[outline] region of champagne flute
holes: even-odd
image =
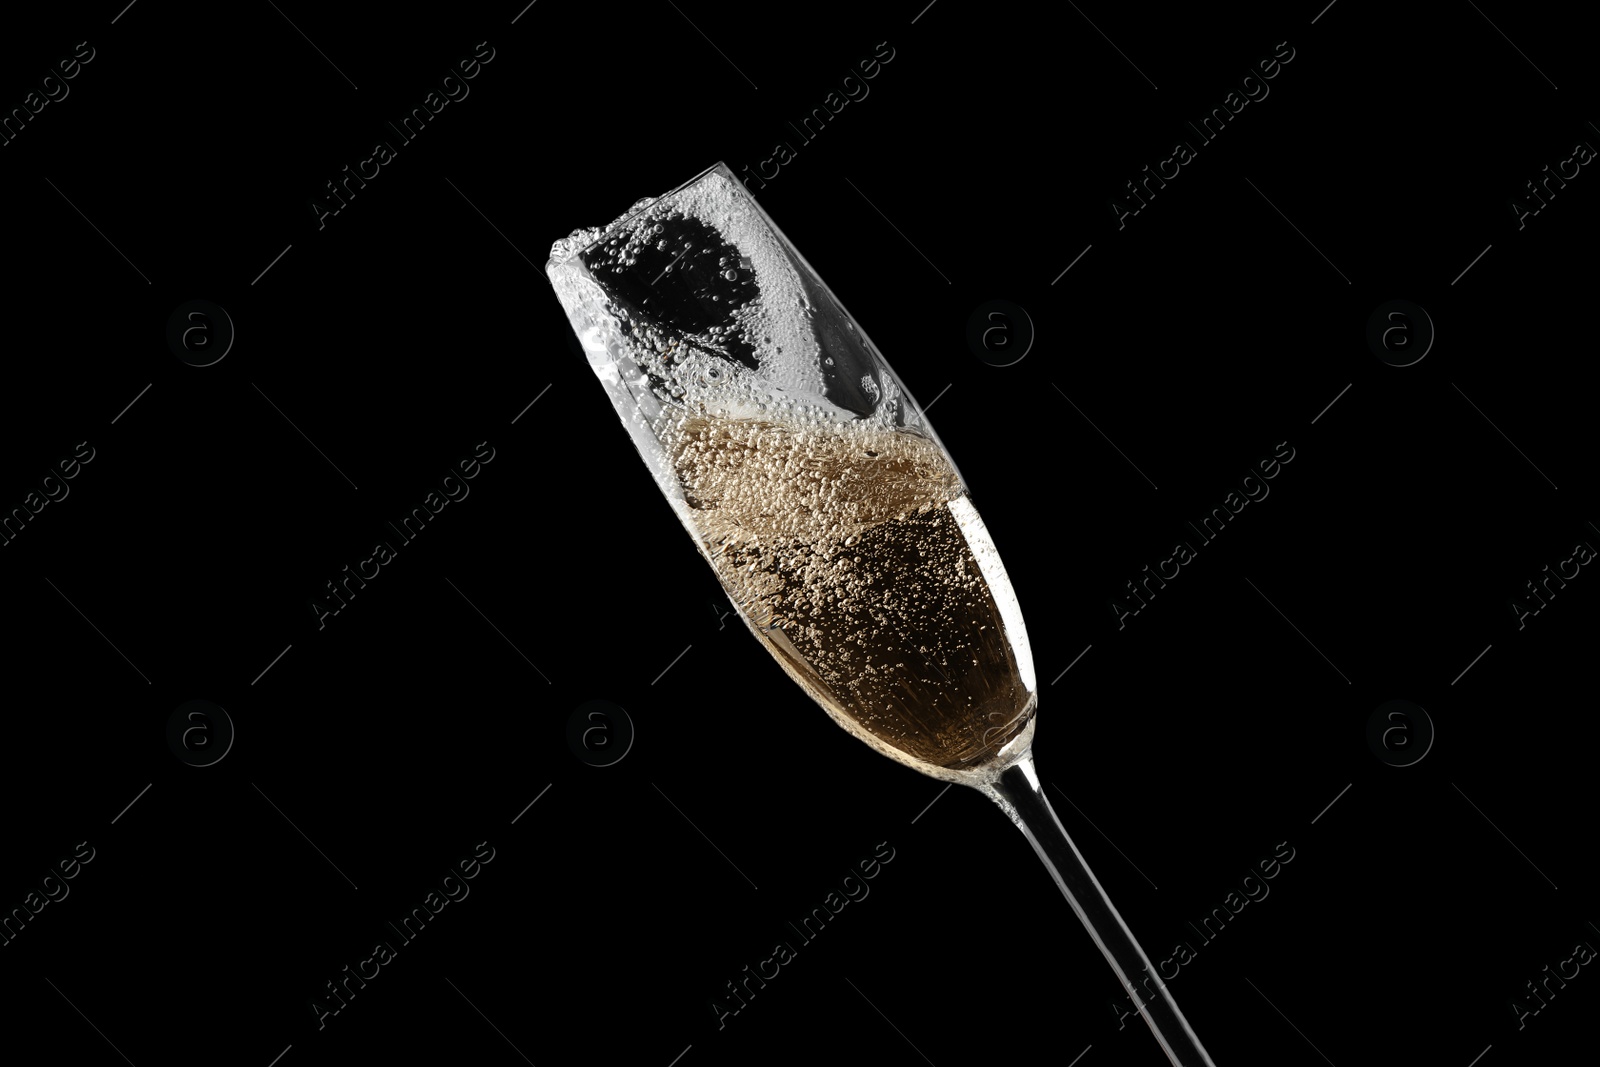
[[[1031,757],[1038,689],[1026,631],[1010,581],[959,473],[922,412],[872,342],[729,169],[720,162],[661,198],[646,198],[605,228],[581,229],[554,244],[546,271],[589,361],[660,488],[753,633],[795,682],[843,728],[881,753],[934,778],[983,791],[1021,829],[1121,981],[1174,1065],[1213,1067],[1212,1061],[1046,800]]]

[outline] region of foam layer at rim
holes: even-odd
[[[570,316],[581,303],[586,321],[603,314],[617,325],[606,359],[632,359],[656,384],[653,389],[664,403],[700,413],[729,418],[757,418],[785,414],[802,422],[864,423],[886,427],[899,421],[905,398],[892,375],[871,366],[854,387],[870,401],[870,412],[848,410],[827,399],[827,378],[839,373],[818,339],[816,320],[837,311],[815,306],[825,295],[813,294],[784,243],[737,180],[714,168],[668,197],[643,199],[604,228],[580,229],[551,246],[550,275]],[[724,316],[706,332],[675,330],[652,320],[646,307],[622,309],[604,298],[605,273],[632,267],[643,253],[655,258],[678,253],[652,283],[671,273],[676,263],[695,249],[694,232],[674,233],[674,220],[691,219],[715,235],[726,253],[716,265],[729,281],[753,282],[754,298],[728,299],[724,308],[702,305]],[[753,355],[754,368],[717,355],[733,338]],[[596,290],[578,300],[579,276],[588,274]],[[597,323],[573,321],[580,337]],[[841,314],[842,324],[851,332],[855,327]],[[606,374],[590,351],[597,373]]]

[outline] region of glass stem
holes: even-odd
[[[1105,956],[1173,1065],[1180,1067],[1215,1067],[1153,966],[1061,824],[1043,792],[1029,752],[984,790],[1024,833],[1090,935]]]

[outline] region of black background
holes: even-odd
[[[1520,1030],[1511,1004],[1526,982],[1599,937],[1592,858],[1594,580],[1586,569],[1519,630],[1511,598],[1597,532],[1589,392],[1596,194],[1586,167],[1519,231],[1512,197],[1596,132],[1588,41],[1566,13],[1465,3],[1412,12],[1374,3],[1172,8],[816,3],[781,11],[718,3],[363,6],[110,2],[5,26],[0,103],[8,112],[84,39],[96,57],[1,153],[7,330],[0,505],[9,513],[80,440],[95,457],[0,553],[6,616],[3,910],[84,840],[96,858],[0,952],[5,1041],[73,1062],[310,1064],[404,1055],[480,1063],[954,1062],[1009,1053],[1087,1066],[1162,1062],[1135,1018],[1118,1030],[1116,980],[1020,836],[981,795],[917,776],[836,730],[739,627],[585,366],[542,272],[550,241],[671,188],[718,160],[753,169],[785,140],[798,154],[755,193],[931,411],[1005,560],[1027,619],[1042,694],[1035,756],[1061,818],[1153,959],[1187,938],[1199,951],[1170,987],[1218,1064],[1545,1064],[1593,1019],[1600,981],[1585,968]],[[482,840],[496,851],[470,889],[320,1030],[310,1003]],[[495,458],[421,536],[321,629],[310,602],[483,440]],[[1122,630],[1110,601],[1281,441],[1295,460]],[[721,1029],[709,1004],[882,841],[895,851],[870,888]],[[321,228],[309,204],[483,40],[495,55],[452,105]],[[1109,202],[1284,40],[1295,58],[1121,230]],[[166,745],[167,717],[191,698],[224,706],[238,734],[223,762],[187,767]],[[967,348],[967,316],[991,298],[1026,307],[1038,334],[1022,362],[994,368]],[[1368,314],[1393,298],[1424,306],[1438,337],[1420,364],[1388,366],[1365,343]],[[1391,698],[1425,707],[1438,735],[1421,763],[1389,767],[1366,744],[1368,716]],[[190,367],[165,342],[168,315],[192,298],[221,304],[238,334],[221,363]],[[568,716],[592,698],[627,708],[637,736],[620,764],[592,768],[567,746]],[[1295,857],[1212,945],[1188,930],[1283,841]],[[895,56],[810,145],[789,129],[882,41]]]

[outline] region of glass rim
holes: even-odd
[[[722,159],[665,193],[653,199],[645,206],[629,212],[610,225],[601,227],[595,237],[583,245],[570,250],[562,262],[569,262],[582,256],[607,237],[622,230],[639,217],[677,196],[713,172],[720,172],[733,181],[748,195],[748,190]],[[553,255],[547,260],[546,269],[547,274],[556,261]]]
[[[566,253],[559,265],[552,254],[545,267],[546,276],[554,285],[556,269],[562,267],[586,270],[582,257],[604,240],[623,231],[643,215],[668,203],[715,172],[724,175],[743,193],[761,223],[779,242],[798,268],[824,293],[844,319],[852,323],[858,322],[838,296],[768,212],[761,202],[723,160],[719,160],[637,210],[631,210],[609,226],[601,227],[594,238]],[[857,325],[856,329],[875,366],[893,380],[915,418],[915,430],[932,441],[951,466],[964,490],[971,494],[966,480],[954,458],[913,393],[882,351],[871,339],[864,327]]]

